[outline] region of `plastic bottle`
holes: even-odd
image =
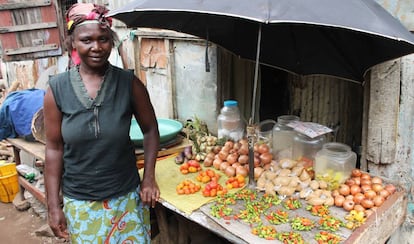
[[[288,123],[292,121],[299,121],[299,117],[292,115],[282,115],[277,118],[277,122],[273,128],[273,134],[272,139],[273,141],[272,146],[274,159],[278,160],[282,158],[288,158],[292,159],[292,155],[293,139],[296,133],[291,127],[287,126]]]
[[[218,138],[225,138],[230,139],[234,141],[237,141],[243,138],[244,132],[244,124],[241,118],[240,112],[238,106],[238,102],[234,100],[224,100],[224,106],[221,110],[217,120],[218,132]]]

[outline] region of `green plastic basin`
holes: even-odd
[[[171,119],[167,119],[159,118],[157,119],[160,136],[160,144],[168,142],[176,138],[177,134],[181,131],[183,127],[182,123],[176,120]],[[133,143],[138,147],[142,147],[143,145],[143,134],[138,124],[134,118],[131,121],[130,133],[130,137]]]

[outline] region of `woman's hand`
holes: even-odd
[[[141,181],[141,186],[140,197],[144,205],[150,206],[150,207],[154,208],[157,201],[159,201],[160,193],[159,187],[158,186],[155,180],[155,178],[145,178],[145,176],[142,182]]]
[[[69,234],[67,228],[66,219],[64,215],[63,211],[60,207],[59,209],[49,210],[48,211],[48,223],[49,225],[56,237],[66,239],[64,240],[69,240]]]

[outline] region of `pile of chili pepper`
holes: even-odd
[[[275,240],[276,238],[277,233],[276,229],[272,226],[268,225],[259,225],[253,228],[252,229],[251,233],[267,240]]]
[[[344,223],[339,219],[329,215],[328,215],[320,218],[318,222],[319,226],[320,229],[324,230],[328,230],[333,232],[337,231],[340,227],[344,226]]]
[[[269,208],[276,205],[278,205],[283,201],[276,195],[274,195],[265,193],[261,198],[260,202],[264,203],[262,204],[267,204]]]
[[[216,205],[212,205],[211,208],[211,215],[217,218],[224,218],[231,215],[233,211],[233,209],[228,207],[226,204],[218,204]]]
[[[293,198],[289,198],[284,201],[283,201],[282,205],[287,209],[290,210],[294,210],[298,209],[302,207],[302,205],[299,199]]]
[[[303,238],[300,234],[296,232],[291,231],[289,232],[281,232],[277,233],[276,238],[285,244],[304,244],[305,242]]]
[[[315,235],[315,239],[318,243],[319,244],[339,244],[342,240],[343,239],[339,236],[329,232],[325,231],[321,231]]]
[[[329,207],[330,206],[324,205],[308,205],[306,208],[312,215],[317,216],[321,216],[319,217],[325,216],[330,214]]]
[[[272,224],[278,225],[279,224],[286,223],[289,221],[289,217],[288,212],[278,209],[276,211],[272,212],[269,213],[265,216],[268,221]]]
[[[292,221],[291,225],[292,229],[297,230],[304,231],[308,231],[312,229],[315,225],[315,223],[311,220],[309,218],[303,217],[295,217]]]

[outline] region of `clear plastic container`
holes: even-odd
[[[241,118],[240,112],[238,106],[238,102],[234,100],[224,100],[224,106],[221,110],[217,120],[218,132],[218,138],[225,138],[230,139],[234,141],[237,141],[243,138],[244,134],[244,124]]]
[[[323,180],[327,182],[330,189],[334,189],[338,188],[340,184],[344,183],[351,175],[352,171],[356,166],[356,153],[352,151],[348,145],[342,143],[332,142],[324,144],[321,150],[316,154],[315,161],[315,167],[314,167],[316,179]]]
[[[292,153],[293,139],[296,133],[291,127],[287,126],[288,123],[294,121],[299,121],[299,117],[292,115],[282,115],[277,118],[277,122],[273,128],[272,139],[273,141],[272,146],[272,150],[275,161],[284,158],[288,158],[292,159]]]
[[[325,142],[325,136],[323,135],[312,138],[304,134],[298,132],[294,137],[293,144],[293,158],[294,160],[303,161],[306,165],[307,166],[313,166],[317,152],[321,150],[323,145]]]

